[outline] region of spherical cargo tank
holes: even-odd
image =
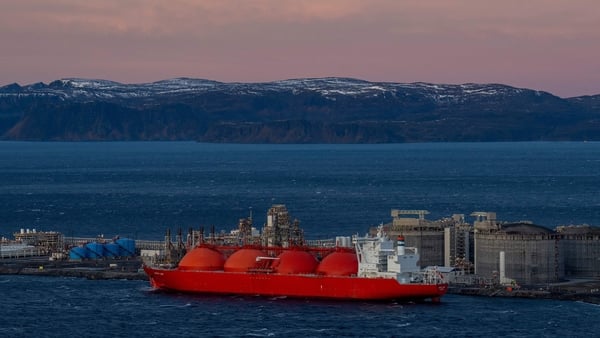
[[[275,262],[273,266],[275,271],[282,274],[305,274],[314,272],[318,264],[318,262],[315,257],[311,254],[305,251],[293,250],[287,250],[280,254]]]
[[[229,272],[245,272],[252,268],[256,267],[257,261],[257,257],[266,256],[266,254],[262,251],[257,249],[247,248],[243,248],[233,253],[226,261],[224,265],[224,271]]]
[[[358,271],[358,260],[356,254],[352,252],[337,251],[325,256],[318,266],[316,271],[318,274],[322,274],[332,276],[347,276],[356,275]]]
[[[196,247],[187,253],[181,260],[178,265],[180,270],[203,270],[210,271],[223,270],[225,262],[225,258],[222,253],[215,249],[207,247]]]

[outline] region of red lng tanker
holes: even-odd
[[[384,300],[415,301],[430,300],[437,303],[447,291],[448,286],[437,271],[433,270],[422,271],[417,265],[419,258],[416,248],[404,247],[404,239],[390,240],[380,227],[376,236],[346,238],[348,245],[344,247],[329,248],[299,247],[289,248],[266,246],[243,246],[237,247],[202,244],[195,247],[184,256],[176,268],[143,267],[149,277],[151,285],[155,288],[171,291],[196,293],[249,295],[348,300]]]

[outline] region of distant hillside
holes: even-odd
[[[0,88],[0,134],[3,140],[67,140],[71,141],[106,140],[194,140],[204,142],[268,143],[366,143],[468,141],[600,140],[600,95],[563,99],[544,92],[495,84],[442,85],[423,83],[379,83],[343,78],[300,79],[263,83],[224,83],[196,79],[180,78],[151,83],[127,85],[104,80],[64,79],[45,84],[40,83],[23,86],[12,84]]]

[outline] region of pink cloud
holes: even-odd
[[[224,81],[265,81],[296,77],[340,76],[359,77],[367,80],[403,82],[420,81],[451,83],[478,82],[497,82],[549,91],[562,96],[600,93],[600,74],[596,60],[600,58],[600,48],[593,41],[600,41],[600,3],[594,0],[556,0],[506,1],[450,0],[429,1],[407,0],[264,0],[260,1],[122,0],[87,1],[71,0],[22,0],[0,4],[0,39],[3,45],[0,55],[0,85],[15,82],[29,83],[73,76],[104,78],[125,82],[147,82],[177,76],[201,77]]]

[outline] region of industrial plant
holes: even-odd
[[[553,230],[530,222],[498,222],[495,212],[474,212],[470,215],[475,219],[472,224],[467,223],[463,214],[455,214],[450,217],[437,220],[427,220],[424,216],[430,213],[425,210],[395,210],[391,211],[392,221],[385,225],[390,235],[404,235],[407,246],[415,246],[421,253],[421,265],[450,267],[460,272],[461,281],[484,281],[495,284],[516,285],[553,283],[572,278],[600,278],[600,228],[583,225],[560,226]]]
[[[471,224],[462,213],[435,220],[427,220],[428,210],[408,210],[392,209],[390,222],[382,225],[387,235],[393,239],[402,237],[406,246],[415,248],[420,255],[419,266],[424,267],[434,267],[445,274],[451,284],[524,286],[554,283],[581,278],[600,279],[600,228],[587,225],[575,225],[561,226],[552,229],[526,221],[511,222],[499,221],[495,212],[476,211],[470,214]],[[82,238],[66,237],[59,233],[22,229],[14,234],[15,240],[1,239],[0,258],[13,258],[29,256],[49,256],[51,261],[65,260],[76,261],[129,259],[136,257],[146,262],[176,264],[188,250],[202,243],[212,243],[216,245],[253,245],[291,247],[308,245],[314,247],[352,247],[351,237],[337,237],[333,239],[305,240],[298,220],[291,217],[285,205],[274,205],[268,210],[265,223],[258,229],[254,226],[252,214],[239,220],[238,227],[230,232],[216,232],[213,226],[207,235],[203,229],[190,229],[186,235],[179,230],[173,242],[170,230],[167,230],[164,241],[135,240],[123,238]],[[368,230],[373,236],[378,232],[378,226]]]

